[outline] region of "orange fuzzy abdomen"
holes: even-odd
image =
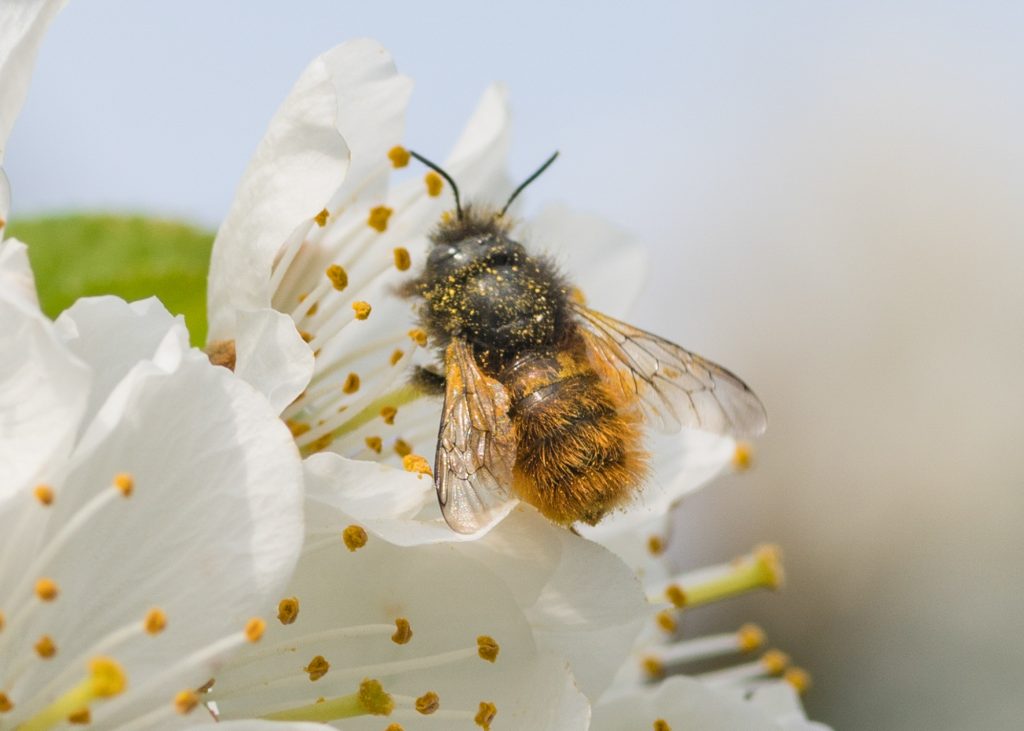
[[[642,447],[642,427],[634,410],[616,402],[579,348],[552,355],[531,355],[518,359],[503,379],[512,393],[511,417],[517,440],[517,448],[513,487],[519,498],[533,505],[552,521],[566,525],[579,521],[594,525],[610,511],[628,502],[642,482],[647,472],[647,456]]]

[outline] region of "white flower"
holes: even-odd
[[[0,613],[0,725],[37,730],[87,715],[101,728],[175,727],[192,721],[175,712],[193,706],[194,693],[232,651],[259,635],[260,621],[249,621],[281,589],[295,564],[302,537],[301,462],[289,434],[261,395],[187,346],[186,328],[153,299],[129,305],[115,298],[82,299],[52,324],[21,289],[0,289],[0,504]],[[0,245],[0,282],[30,277],[24,245],[10,240]]]
[[[268,630],[265,643],[236,658],[217,677],[210,696],[223,718],[251,715],[298,720],[342,721],[343,729],[384,727],[373,715],[383,715],[411,730],[424,715],[443,721],[446,728],[487,728],[496,712],[496,728],[553,729],[587,728],[588,696],[595,698],[607,687],[650,609],[627,567],[606,550],[550,524],[524,506],[479,541],[450,545],[395,546],[367,532],[332,504],[319,501],[314,479],[307,508],[309,536],[294,579],[279,604],[279,622]]]
[[[414,356],[427,343],[413,320],[411,304],[394,293],[422,265],[428,245],[427,235],[454,201],[434,171],[391,185],[394,168],[409,162],[403,144],[404,114],[412,83],[397,73],[387,52],[373,41],[346,42],[312,62],[274,118],[241,183],[233,207],[217,235],[211,266],[209,301],[211,352],[236,361],[236,372],[265,392],[282,411],[305,455],[328,450],[349,459],[389,464],[383,469],[358,462],[332,464],[337,490],[350,494],[367,490],[359,480],[373,478],[375,499],[358,499],[346,509],[366,526],[399,543],[461,540],[441,522],[430,486],[399,470],[426,471],[433,458],[441,404],[406,385]],[[554,206],[516,227],[515,234],[536,252],[551,251],[596,308],[619,316],[640,289],[645,257],[626,235],[597,218]],[[737,445],[729,438],[687,431],[681,435],[652,440],[652,479],[634,506],[586,535],[602,541],[653,516],[663,515],[673,501],[713,476],[732,459]],[[502,203],[511,188],[505,166],[510,118],[503,89],[490,87],[444,165],[469,200]]]

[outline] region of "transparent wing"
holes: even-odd
[[[476,363],[470,345],[456,338],[446,351],[446,392],[435,459],[435,483],[442,512],[450,527],[460,533],[474,533],[502,517],[517,501],[511,496],[512,472],[515,460],[516,446],[511,422],[508,416],[509,396],[504,386],[481,372]]]
[[[764,407],[747,385],[726,369],[657,336],[579,305],[573,305],[579,319],[580,329],[592,363],[609,387],[627,403],[638,402],[649,424],[664,431],[672,432],[684,427],[741,437],[757,436],[766,429],[767,419]]]

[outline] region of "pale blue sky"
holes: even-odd
[[[778,1],[417,3],[71,0],[43,44],[28,100],[6,150],[14,216],[79,209],[151,212],[216,225],[268,120],[303,67],[317,54],[350,37],[375,36],[391,49],[401,70],[416,79],[407,140],[423,153],[442,158],[487,83],[507,81],[515,113],[512,168],[523,176],[556,147],[564,156],[530,191],[530,208],[552,198],[606,214],[650,244],[656,264],[633,320],[738,370],[768,406],[771,427],[760,448],[760,469],[700,493],[682,511],[683,565],[720,561],[762,540],[779,540],[787,551],[790,581],[785,593],[694,617],[719,630],[754,618],[818,680],[807,702],[815,715],[844,729],[1018,728],[1024,709],[1019,682],[1024,653],[1022,434],[1024,338],[1024,3]]]

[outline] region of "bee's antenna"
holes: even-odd
[[[457,212],[457,216],[459,220],[463,220],[463,214],[460,201],[460,197],[457,185],[452,178],[446,171],[436,164],[425,158],[412,150],[408,150],[409,154],[416,159],[442,176],[448,182],[452,189],[454,194]]]
[[[517,196],[531,183],[543,173],[555,160],[558,156],[560,152],[556,151],[531,175],[521,184],[514,190],[498,216],[503,216]]]

